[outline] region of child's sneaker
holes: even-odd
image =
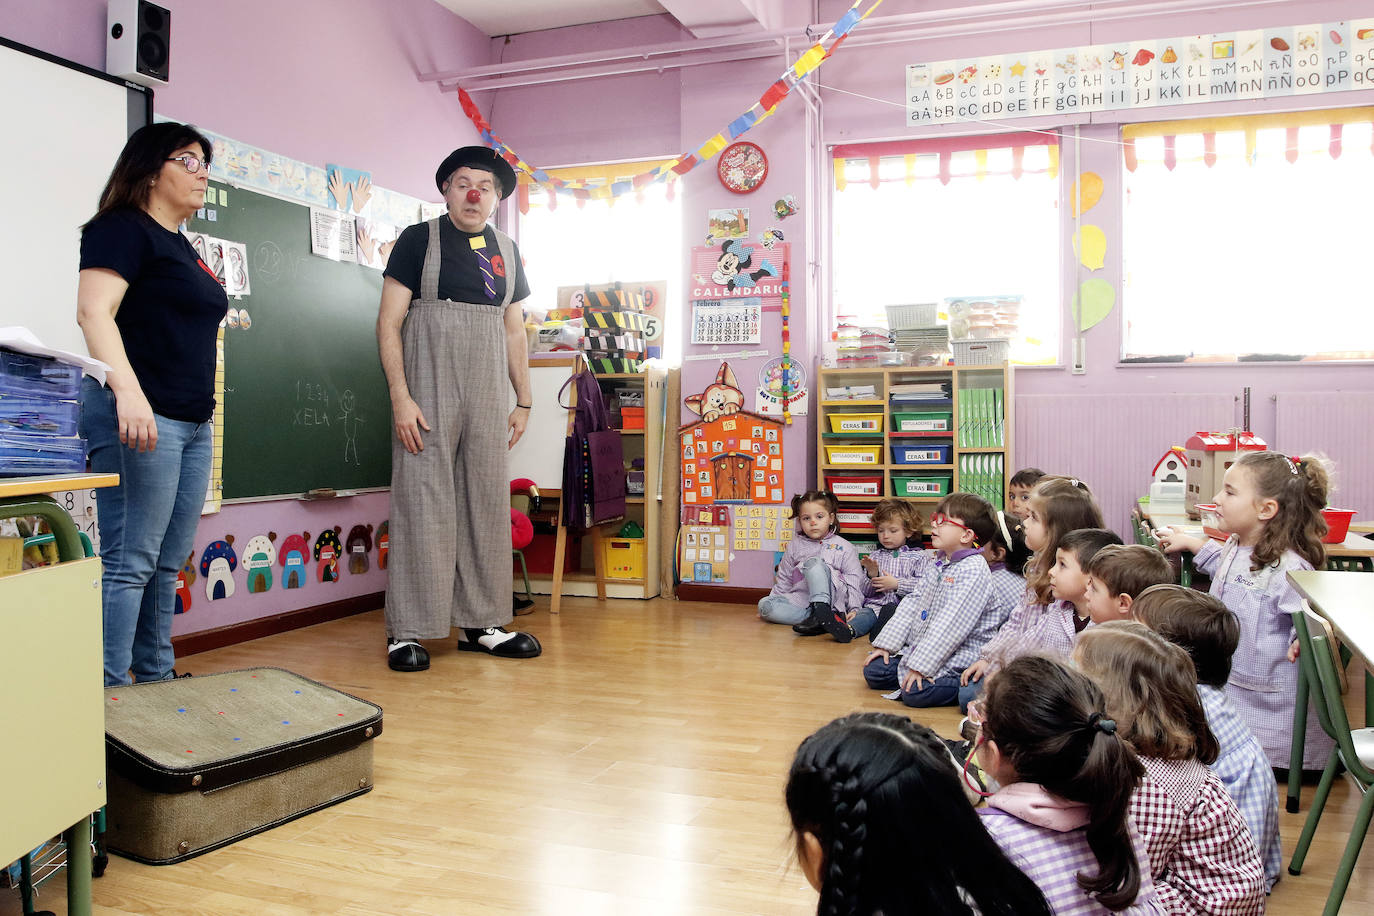
[[[855,638],[855,631],[844,613],[835,609],[830,605],[822,602],[813,602],[810,606],[810,616],[826,630],[837,642],[848,643]]]

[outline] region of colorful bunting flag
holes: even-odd
[[[470,94],[460,87],[458,93],[461,109],[478,131],[483,143],[496,151],[518,171],[528,175],[552,193],[560,192],[571,194],[580,206],[588,199],[613,199],[632,190],[639,192],[646,185],[663,181],[668,182],[668,197],[673,198],[672,181],[718,154],[731,141],[744,134],[771,115],[797,82],[829,59],[856,25],[868,17],[884,0],[876,0],[861,14],[858,7],[866,0],[855,0],[851,7],[761,95],[758,101],[728,125],[726,129],[707,140],[695,153],[681,155],[674,163],[603,186],[589,187],[585,179],[566,181],[550,176],[545,170],[531,167],[494,133]]]

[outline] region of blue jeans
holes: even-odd
[[[961,713],[966,715],[969,703],[981,694],[988,675],[984,675],[979,681],[971,682],[965,686],[961,686],[958,691],[958,703]]]
[[[810,615],[810,607],[799,607],[784,596],[770,594],[759,601],[758,608],[759,616],[767,622],[792,625],[803,623]],[[831,577],[829,567],[818,557],[809,557],[799,565],[808,588],[810,602],[829,605],[831,601]]]
[[[902,689],[901,700],[907,707],[925,707],[953,705],[957,700],[959,689],[959,675],[953,675],[925,680],[926,687],[909,691]],[[881,657],[872,660],[863,669],[865,680],[872,689],[889,690],[900,689],[899,666],[902,656],[894,655],[885,663]]]
[[[156,415],[158,438],[155,450],[140,452],[120,443],[114,393],[88,378],[82,382],[80,433],[87,440],[92,471],[120,474],[120,486],[96,490],[103,568],[104,682],[107,687],[129,684],[131,669],[134,681],[158,680],[171,676],[174,660],[171,637],[177,575],[191,551],[210,476],[213,453],[212,423],[183,422]]]

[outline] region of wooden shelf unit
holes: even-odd
[[[629,374],[621,373],[596,375],[606,401],[612,400],[616,388],[638,388],[644,392],[645,429],[621,431],[624,460],[627,466],[635,458],[644,458],[645,493],[626,497],[626,520],[601,526],[594,537],[590,531],[580,541],[580,553],[573,557],[574,569],[561,576],[561,594],[575,596],[647,599],[660,595],[660,566],[659,557],[660,525],[659,471],[664,440],[664,400],[666,396],[666,372],[661,369],[647,369],[642,373]],[[614,538],[623,524],[631,519],[644,530],[644,576],[634,578],[619,578],[607,574],[599,584],[595,571],[596,552],[604,540]],[[530,575],[531,589],[538,594],[552,594],[554,573],[532,571]],[[558,495],[546,500],[547,505],[536,518],[557,524]],[[516,592],[523,592],[523,580],[517,571],[514,578]],[[568,549],[573,549],[575,542],[569,536]]]
[[[1005,480],[1016,470],[1012,463],[1013,421],[1013,370],[1007,363],[990,366],[820,368],[815,394],[823,396],[826,389],[847,386],[872,385],[880,397],[874,399],[852,400],[818,398],[816,455],[818,488],[827,489],[826,477],[882,477],[881,494],[839,496],[843,512],[873,507],[882,498],[896,496],[892,475],[937,473],[951,477],[951,492],[965,488],[969,481],[962,480],[961,457],[971,455],[1000,455],[1002,460],[1002,483],[984,495],[997,495],[991,501],[996,509],[1004,508]],[[893,408],[890,401],[891,389],[899,384],[951,382],[952,420],[949,432],[894,432]],[[1001,446],[960,446],[960,402],[969,398],[971,389],[1000,387],[1003,391],[1002,442]],[[912,465],[892,462],[892,445],[916,446],[925,443],[950,445],[950,461],[936,464]],[[835,433],[831,431],[830,416],[842,413],[870,413],[883,412],[883,432]],[[857,446],[881,446],[878,462],[870,464],[828,462],[826,448],[848,443]],[[902,497],[921,506],[925,517],[941,496]],[[869,527],[844,525],[844,533],[869,533]]]

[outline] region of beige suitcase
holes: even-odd
[[[257,668],[105,689],[108,802],[106,844],[112,852],[149,864],[170,864],[201,854],[371,790],[373,773],[372,740],[382,731],[382,710],[378,706],[279,668]]]

